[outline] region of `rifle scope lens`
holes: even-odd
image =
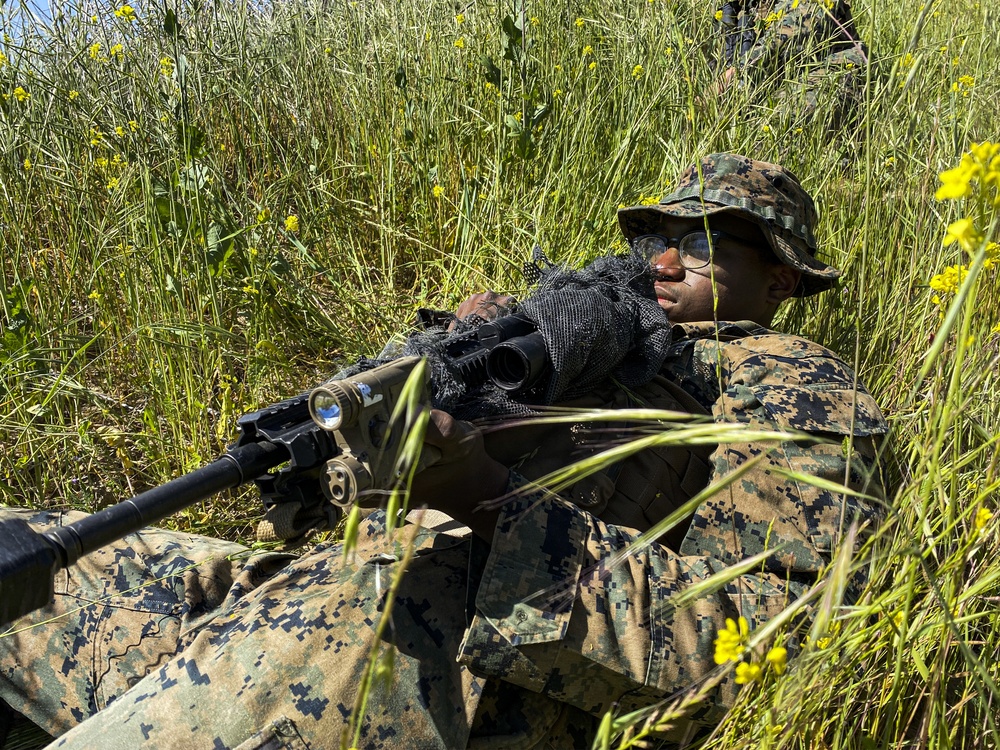
[[[327,391],[319,390],[312,395],[310,403],[313,419],[319,426],[327,430],[336,430],[340,428],[342,421],[342,411],[339,400],[335,395]]]

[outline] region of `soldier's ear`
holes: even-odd
[[[767,289],[767,303],[776,305],[791,297],[799,285],[801,277],[801,272],[793,267],[783,264],[776,264],[771,267],[770,282]]]

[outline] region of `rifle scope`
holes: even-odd
[[[534,385],[548,369],[549,363],[545,342],[541,333],[537,331],[528,335],[513,338],[498,344],[490,350],[486,363],[486,370],[489,378],[495,385],[503,390],[513,393],[524,391]]]

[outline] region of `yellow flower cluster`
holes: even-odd
[[[784,16],[784,10],[778,10],[778,11],[769,13],[767,17],[764,20],[765,28],[770,26],[781,21]]]
[[[735,683],[741,685],[764,682],[765,670],[768,665],[776,676],[781,676],[787,669],[787,649],[780,646],[772,647],[767,653],[763,662],[741,661],[746,650],[749,636],[749,625],[747,619],[741,616],[735,621],[731,618],[727,618],[725,628],[720,630],[714,643],[715,647],[714,658],[715,663],[720,665],[732,661],[738,663],[735,669]]]
[[[939,200],[958,200],[969,199],[967,215],[950,223],[947,227],[943,243],[946,247],[956,243],[967,253],[974,254],[987,238],[979,227],[991,225],[991,215],[1000,208],[1000,143],[984,142],[972,144],[968,152],[963,154],[958,165],[939,174],[940,184],[934,196]],[[943,304],[940,294],[955,294],[969,271],[969,265],[960,264],[947,267],[929,281],[929,285],[935,293],[932,297],[932,302],[937,305]],[[1000,246],[992,241],[985,246],[984,270],[993,269],[1000,260]],[[962,85],[972,86],[975,81],[970,75],[962,78]]]
[[[942,273],[936,275],[930,280],[929,285],[933,290],[939,293],[949,294],[953,294],[957,291],[968,272],[968,267],[964,265],[954,265],[946,267]]]
[[[18,102],[25,102],[31,98],[31,94],[22,87],[18,86],[13,90],[13,95]]]
[[[287,216],[284,221],[284,227],[287,232],[297,232],[300,227],[299,217],[293,214]]]
[[[134,8],[128,4],[124,4],[114,11],[114,15],[130,23],[136,21],[136,16]]]
[[[738,661],[744,652],[749,632],[748,621],[742,616],[736,621],[727,617],[725,628],[719,631],[714,642],[715,647],[714,658],[715,663],[720,665],[730,661]]]
[[[641,78],[644,74],[644,68],[640,63],[634,66],[632,73],[632,77],[636,79]]]
[[[952,200],[968,197],[973,193],[973,183],[978,182],[985,187],[992,187],[994,192],[994,207],[1000,208],[996,201],[997,189],[1000,185],[1000,143],[984,142],[972,145],[969,151],[962,155],[960,163],[957,167],[940,173],[939,178],[942,184],[936,191],[935,196],[938,200]]]
[[[985,507],[980,507],[977,512],[974,523],[975,528],[977,532],[982,532],[993,517],[993,513]]]

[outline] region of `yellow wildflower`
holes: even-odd
[[[985,507],[980,507],[977,512],[974,523],[976,531],[981,532],[993,517],[993,513]]]
[[[778,10],[780,11],[769,13],[765,20],[765,26],[770,26],[778,22],[783,18],[784,14],[784,10]]]
[[[466,20],[464,13],[458,13],[455,17],[455,23],[459,25],[463,24]]]
[[[109,51],[109,55],[113,58],[121,58],[123,54],[124,49],[122,44],[117,43],[111,47]]]
[[[592,62],[588,65],[588,69],[592,71],[596,69],[597,65],[597,63],[596,62]]]
[[[539,17],[535,16],[532,16],[529,21],[532,27],[537,27],[540,25],[540,21]]]
[[[964,250],[971,252],[981,239],[981,235],[976,231],[972,218],[962,218],[950,224],[947,229],[945,237],[943,241],[943,246],[948,246],[957,241]]]
[[[125,131],[124,127],[119,125],[115,127],[115,132],[118,137],[124,137],[125,135]]]
[[[464,49],[465,43],[464,37],[460,37],[454,41],[454,47],[460,49]]]
[[[971,160],[963,156],[962,161],[958,167],[941,172],[939,178],[942,184],[935,193],[935,199],[940,200],[958,199],[969,196],[972,191],[971,182],[976,176],[977,170]]]
[[[763,672],[760,665],[752,663],[742,662],[736,666],[735,675],[735,680],[736,684],[746,685],[752,682],[761,682],[763,679]]]
[[[585,21],[582,17],[578,17],[575,21],[575,25],[577,28],[581,28],[585,25]]]
[[[88,52],[91,59],[98,60],[100,56],[101,44],[100,42],[95,42],[89,47]]]
[[[636,79],[641,78],[644,74],[644,70],[642,64],[638,64],[633,67],[632,73],[632,77]]]
[[[766,656],[766,661],[770,664],[776,675],[782,675],[786,669],[787,663],[787,650],[783,647],[777,646],[770,649]]]
[[[79,97],[79,91],[75,90],[70,90],[68,93],[68,97],[71,102]]]
[[[257,215],[256,220],[258,224],[264,223],[270,220],[272,215],[270,209],[264,208],[259,211]]]
[[[134,22],[136,18],[135,12],[131,5],[125,4],[114,11],[114,15],[129,22]]]
[[[13,92],[13,96],[20,102],[25,102],[31,98],[31,94],[22,87],[18,85]]]
[[[583,48],[582,53],[583,56],[587,56],[593,54],[593,48],[591,45],[587,45]]]
[[[33,165],[30,159],[26,157],[23,161],[23,170],[28,171],[32,169]]]
[[[102,144],[104,139],[104,134],[99,128],[95,126],[90,128],[90,146],[97,146]]]
[[[958,289],[968,272],[968,268],[965,265],[947,266],[943,272],[932,277],[929,283],[930,288],[937,292],[948,294],[954,294]]]
[[[555,89],[552,94],[553,98],[557,98],[562,97],[564,93],[562,89]]]
[[[286,231],[293,232],[298,232],[300,224],[298,215],[293,214],[286,217],[284,221],[284,227]]]
[[[139,123],[135,120],[129,120],[128,123],[129,129],[133,132],[137,132],[139,128]]]
[[[117,189],[120,183],[118,177],[113,177],[108,180],[106,185],[106,189],[110,191]]]
[[[975,83],[975,78],[970,75],[964,75],[959,77],[958,82],[964,86],[971,88]]]
[[[727,618],[725,628],[718,631],[717,637],[714,642],[715,647],[714,660],[716,664],[723,664],[729,661],[737,661],[742,654],[749,632],[748,620],[741,616],[736,622],[731,618]]]
[[[722,10],[720,9],[715,11],[714,16],[715,20],[718,21],[722,21],[724,15]]]
[[[2,68],[8,63],[8,59],[1,51],[0,53],[0,68]]]
[[[432,189],[432,193],[433,197],[439,199],[443,196],[445,191],[443,187],[439,185],[435,185]]]

